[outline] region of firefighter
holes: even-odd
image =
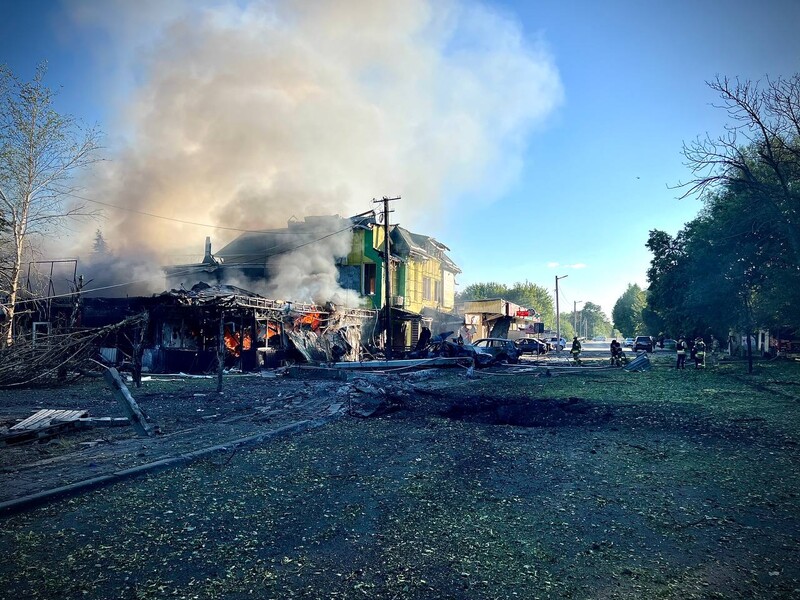
[[[705,367],[705,350],[706,348],[705,343],[702,338],[698,337],[695,341],[695,368],[700,369]]]
[[[685,369],[686,358],[687,348],[687,344],[683,336],[680,336],[678,341],[676,345],[677,357],[676,369]]]
[[[615,339],[613,339],[610,345],[611,357],[611,366],[622,366],[623,353],[621,344]]]
[[[572,356],[575,363],[580,364],[579,356],[581,352],[582,348],[581,344],[576,335],[573,339],[571,351],[570,352]]]

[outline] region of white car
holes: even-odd
[[[566,339],[562,337],[560,339],[555,337],[549,339],[550,344],[554,350],[562,350],[566,347],[567,343]]]

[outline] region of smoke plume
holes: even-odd
[[[402,194],[392,218],[412,230],[435,235],[430,227],[457,202],[492,201],[515,176],[527,135],[562,99],[558,74],[544,48],[524,38],[517,22],[480,4],[431,0],[306,2],[301,0],[280,2],[198,3],[75,3],[73,17],[80,28],[105,30],[103,39],[118,39],[126,46],[112,54],[131,74],[124,86],[127,98],[110,133],[115,142],[112,155],[92,187],[89,196],[139,213],[107,208],[103,231],[116,256],[163,264],[190,248],[201,254],[204,237],[211,234],[216,249],[236,235],[235,231],[206,228],[140,214],[149,213],[174,219],[249,230],[285,226],[288,218],[311,215],[354,214],[369,210],[371,198]],[[282,270],[274,291],[285,297],[327,289],[317,277],[304,276],[312,259],[317,273],[336,278],[330,253],[323,269],[322,257],[299,252],[278,258]],[[137,10],[138,19],[126,19],[126,11]],[[155,279],[154,289],[163,289],[163,280]]]

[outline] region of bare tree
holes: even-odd
[[[72,117],[59,114],[53,107],[55,93],[43,84],[47,66],[43,62],[30,82],[23,82],[4,66],[0,66],[0,216],[6,225],[0,232],[0,245],[4,252],[4,267],[0,272],[0,302],[3,306],[3,314],[0,347],[13,344],[14,317],[19,300],[20,282],[24,259],[41,240],[41,236],[63,226],[69,219],[94,214],[83,204],[74,200],[77,188],[73,178],[81,169],[98,160],[95,156],[100,133],[94,128],[84,128]]]
[[[800,123],[800,73],[789,78],[767,79],[764,84],[718,77],[707,85],[718,93],[723,103],[718,107],[726,111],[731,121],[724,134],[715,138],[708,135],[684,146],[683,154],[695,178],[678,186],[685,188],[684,197],[697,193],[702,195],[721,186],[735,186],[748,192],[753,201],[763,203],[780,231],[784,234],[796,259],[800,259]]]

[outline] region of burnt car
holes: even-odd
[[[448,339],[454,332],[445,332],[434,337],[426,347],[414,351],[407,354],[407,358],[463,357],[472,359],[475,365],[480,368],[489,366],[495,362],[495,356],[484,349],[477,348],[470,344],[460,344],[455,341],[451,341]]]
[[[547,343],[535,338],[521,338],[515,342],[516,345],[521,354],[530,354],[539,355],[544,354],[549,350]]]
[[[520,354],[519,350],[513,341],[505,338],[483,338],[473,342],[472,345],[478,349],[490,353],[494,358],[495,362],[502,363],[518,363]]]

